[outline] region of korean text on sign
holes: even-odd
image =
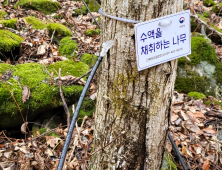
[[[190,13],[188,10],[183,12],[179,13],[150,21],[142,23],[136,24],[135,27],[136,42],[137,60],[138,69],[139,71],[171,60],[190,54]],[[168,25],[161,25],[160,23],[165,20],[169,20],[172,22]],[[162,55],[166,53],[168,55]]]

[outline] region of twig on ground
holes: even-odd
[[[40,65],[42,69],[46,73],[51,77],[51,74],[49,74],[48,70],[46,69],[46,66],[45,69],[42,67],[42,65]],[[45,66],[45,65],[44,65]],[[46,69],[46,70],[45,69]]]
[[[91,68],[89,71],[78,78],[71,83],[74,83],[78,81],[82,78],[89,74],[92,70]]]
[[[67,125],[63,126],[60,126],[45,132],[42,134],[34,138],[27,142],[28,143],[33,141],[47,134],[48,133],[52,132],[52,131],[56,132],[54,131],[60,127],[65,127]]]
[[[52,34],[51,40],[49,45],[51,45],[54,35],[55,31],[55,29]]]
[[[20,108],[16,100],[13,95],[13,94],[5,82],[1,77],[0,75],[0,79],[3,83],[3,85],[4,83],[6,87],[10,93],[17,107],[18,108],[22,118],[24,124],[25,123],[26,123]],[[26,126],[27,130],[28,129],[30,135],[31,135],[30,131],[27,125]]]
[[[96,153],[103,149],[114,142],[114,141],[120,137],[124,134],[125,134],[125,131],[122,131],[124,132],[120,132],[122,133],[120,134],[110,142],[108,143],[104,146],[91,154],[80,162],[79,161],[78,165],[75,166],[74,169],[78,166],[82,164],[83,162],[91,157]]]
[[[56,115],[53,115],[46,125],[45,124],[44,128],[48,128],[49,123],[51,122],[58,113],[54,114]]]
[[[68,107],[64,98],[63,91],[62,93],[62,88],[61,73],[61,68],[59,68],[59,83],[60,95],[63,103],[64,109],[67,115],[67,125],[69,129],[70,123],[70,115]]]

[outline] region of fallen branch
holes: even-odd
[[[63,103],[64,109],[67,115],[67,125],[69,129],[70,123],[70,115],[68,107],[64,98],[63,91],[62,93],[62,88],[61,73],[61,68],[59,68],[59,83],[60,95]]]
[[[81,76],[77,79],[72,82],[73,83],[77,82],[82,78],[89,74],[92,70],[91,68],[89,71]]]
[[[202,24],[206,26],[207,26],[208,29],[214,32],[221,37],[222,37],[222,33],[217,30],[213,28],[204,21],[200,19],[197,15],[190,14],[190,16],[194,18],[200,22]]]

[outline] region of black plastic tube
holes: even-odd
[[[91,15],[98,26],[100,29],[100,26],[98,22],[88,7],[84,0],[81,1],[83,2],[85,6],[88,10]]]
[[[170,134],[171,133],[168,133],[168,137],[176,154],[177,155],[182,166],[184,170],[188,170],[188,169],[185,164],[181,155],[175,143],[174,143],[173,139]]]
[[[65,142],[62,152],[61,156],[57,170],[62,170],[63,168],[64,162],[66,157],[67,151],[69,147],[70,142],[76,122],[79,112],[80,109],[84,98],[91,81],[95,73],[103,58],[103,57],[100,56],[94,66],[89,76],[82,92],[77,105],[75,110],[74,115],[71,122],[68,132]]]

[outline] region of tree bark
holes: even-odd
[[[98,75],[98,93],[94,132],[94,144],[95,150],[99,149],[109,142],[123,131],[127,132],[107,147],[92,157],[90,168],[98,170],[114,169],[145,170],[157,170],[161,168],[165,142],[169,123],[169,119],[172,97],[176,75],[177,63],[177,59],[139,72],[137,70],[135,44],[134,25],[129,23],[114,20],[103,16],[102,20],[101,39],[102,43],[108,40],[115,39],[116,44],[107,54],[104,58]],[[182,10],[183,4],[183,0],[102,0],[102,11],[114,16],[142,21],[146,21],[163,16],[175,13]]]

